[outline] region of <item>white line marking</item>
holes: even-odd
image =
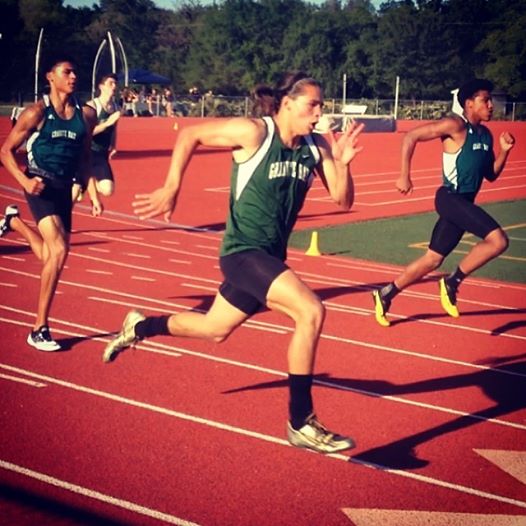
[[[209,292],[213,292],[215,296],[217,292],[217,288],[215,287],[209,287],[201,285],[192,284],[183,282],[181,285],[182,286],[190,288],[193,288],[201,290],[205,290]]]
[[[153,518],[160,521],[181,526],[198,526],[196,523],[190,522],[169,514],[164,513],[157,510],[139,505],[135,503],[104,494],[97,491],[74,484],[6,461],[0,459],[0,468],[31,478],[85,497],[102,502],[142,515]]]
[[[88,250],[101,253],[110,253],[110,250],[108,249],[104,249],[96,247],[88,247]]]
[[[21,374],[25,374],[62,387],[89,394],[113,401],[198,424],[256,439],[282,446],[291,447],[289,443],[283,439],[216,421],[184,413],[99,390],[76,384],[53,377],[36,373],[0,363],[0,367]],[[367,467],[381,470],[390,474],[401,476],[429,484],[488,499],[503,502],[520,507],[526,508],[526,502],[487,492],[410,472],[388,468],[379,464],[367,463],[342,454],[332,454],[324,456],[339,460],[356,463]]]
[[[2,286],[14,288],[18,288],[18,285],[13,283],[8,283],[0,282],[0,286]]]
[[[477,420],[522,430],[526,430],[526,425],[517,424],[509,421],[485,417],[441,406],[419,402],[391,395],[382,395],[377,392],[343,386],[334,382],[315,379],[313,383],[329,388],[370,396],[417,407],[469,418]],[[187,355],[241,368],[257,371],[280,377],[287,377],[289,373],[234,360],[228,359],[179,347],[171,346],[149,340],[138,344],[135,348],[149,352],[171,355],[174,351],[174,356]],[[95,331],[96,329],[87,326],[79,325],[59,319],[51,318],[51,321],[81,328],[87,331]],[[17,325],[29,325],[22,322],[0,317],[0,320]],[[495,370],[485,366],[472,366],[476,368],[490,370],[503,373],[508,372],[503,370]],[[32,315],[31,313],[8,307],[0,306],[7,310]],[[53,332],[71,335],[71,332],[55,328]],[[93,340],[106,342],[109,340],[97,337]],[[516,373],[509,373],[519,376],[523,376]]]
[[[0,378],[11,381],[21,383],[32,386],[33,387],[39,388],[46,387],[46,384],[39,382],[37,382],[30,380],[1,373],[0,374]]]
[[[394,353],[398,353],[428,360],[457,365],[477,369],[492,370],[498,373],[516,376],[524,376],[517,373],[500,369],[495,369],[485,366],[462,361],[449,359],[431,355],[390,347],[377,345],[363,341],[359,341],[322,334],[321,338],[333,339],[345,343]],[[145,301],[151,304],[162,305],[171,309],[172,312],[178,309],[183,309],[187,310],[191,307],[170,302],[145,297],[81,283],[63,280],[60,284],[77,287],[127,298],[135,300]],[[255,325],[261,325],[274,328],[286,332],[291,332],[292,328],[281,325],[268,323],[255,320],[248,320]],[[39,276],[25,272],[3,267],[0,267],[1,270],[29,277],[40,280]],[[99,301],[112,301],[105,298],[100,298]],[[0,305],[2,307],[10,310],[10,307]],[[129,306],[128,302],[122,304]],[[32,312],[27,314],[33,316]],[[15,308],[13,312],[18,312]]]
[[[94,269],[86,269],[85,271],[89,273],[105,275],[113,275],[113,272],[107,271],[98,270]]]
[[[127,235],[123,234],[122,237],[123,239],[127,239],[135,241],[142,241],[143,239],[143,237],[137,236]]]
[[[192,262],[188,260],[170,259],[168,261],[173,263],[184,264],[190,265],[191,263]]]
[[[134,257],[144,259],[152,259],[152,257],[151,256],[146,254],[130,253],[124,253],[125,256]]]
[[[11,261],[23,262],[27,261],[23,258],[16,257],[12,256],[8,256],[4,255],[3,254],[2,259],[12,260]]]

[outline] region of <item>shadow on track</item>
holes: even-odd
[[[405,384],[395,384],[387,381],[341,378],[333,377],[327,374],[316,374],[313,383],[327,388],[340,389],[378,398],[461,389],[472,387],[480,389],[486,397],[493,401],[493,405],[475,412],[467,414],[384,445],[372,448],[352,457],[351,460],[392,469],[417,469],[429,464],[428,460],[418,458],[415,452],[417,446],[449,433],[453,433],[491,419],[496,419],[526,408],[524,389],[526,377],[526,361],[513,362],[514,358],[499,358],[490,360],[499,366],[498,367],[465,374],[436,378]],[[232,394],[243,391],[278,388],[287,388],[289,380],[283,379],[224,391],[222,394]]]

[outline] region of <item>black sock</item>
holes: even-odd
[[[450,287],[456,290],[458,289],[458,287],[462,282],[465,278],[467,276],[463,272],[458,266],[457,269],[446,278],[445,280]]]
[[[400,289],[396,286],[394,282],[392,282],[380,289],[380,294],[383,299],[389,301],[390,303],[399,292],[400,294]]]
[[[135,333],[138,338],[142,339],[158,335],[170,335],[168,327],[168,319],[170,318],[169,314],[164,316],[152,317],[148,317],[143,320],[139,322],[135,325]]]
[[[311,393],[313,378],[313,374],[303,375],[289,374],[289,394],[290,398],[289,405],[289,410],[291,426],[296,430],[301,428],[304,424],[306,419],[313,411],[313,405]]]

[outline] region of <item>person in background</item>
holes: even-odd
[[[337,139],[331,134],[327,137],[312,133],[322,114],[323,96],[320,84],[304,72],[286,73],[275,88],[259,87],[256,91],[256,100],[261,118],[243,118],[221,119],[185,128],[178,134],[165,184],[151,193],[137,195],[133,207],[141,219],[148,219],[162,214],[168,222],[174,210],[185,170],[197,145],[233,148],[233,165],[229,215],[220,253],[220,265],[224,278],[210,310],[205,314],[189,311],[171,315],[147,317],[135,310],[128,313],[119,334],[106,346],[102,357],[105,362],[112,361],[119,353],[140,340],[158,335],[199,338],[222,342],[239,326],[264,306],[291,318],[296,326],[288,347],[289,420],[287,426],[287,436],[291,444],[324,453],[332,453],[356,446],[352,438],[333,433],[320,423],[314,412],[311,392],[316,351],[325,316],[325,309],[320,299],[285,262],[288,239],[315,175],[319,176],[333,200],[346,210],[350,210],[354,197],[354,188],[349,165],[361,148],[356,145],[362,126],[352,125]]]
[[[117,138],[117,124],[121,114],[115,100],[115,96],[117,88],[117,76],[112,73],[102,76],[98,84],[99,96],[85,103],[95,111],[97,116],[97,123],[94,129],[91,147],[91,170],[87,188],[92,205],[94,215],[101,215],[103,207],[98,196],[110,197],[114,192],[115,180],[110,161],[117,152],[116,144]],[[83,188],[78,183],[73,186],[73,199],[77,201],[81,200]]]
[[[401,174],[396,183],[397,190],[404,195],[412,194],[411,161],[418,142],[440,139],[442,146],[442,184],[436,192],[435,205],[439,218],[433,230],[428,250],[423,256],[414,261],[392,282],[373,292],[376,321],[385,328],[391,324],[386,315],[394,298],[403,290],[440,266],[444,260],[457,246],[466,231],[481,239],[460,262],[454,273],[439,280],[439,291],[442,308],[452,317],[458,317],[457,294],[459,286],[467,276],[504,252],[508,246],[508,237],[495,219],[474,203],[484,179],[493,182],[498,178],[504,168],[510,151],[516,142],[509,132],[501,133],[499,139],[500,152],[495,159],[493,144],[493,137],[490,131],[483,123],[491,119],[493,110],[492,95],[493,83],[482,79],[473,79],[460,88],[457,95],[459,103],[463,109],[463,114],[449,116],[438,121],[417,127],[407,133],[402,142],[402,163]]]

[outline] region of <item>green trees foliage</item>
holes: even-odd
[[[99,0],[90,7],[74,8],[64,5],[62,0],[0,0],[0,61],[0,100],[13,100],[22,91],[28,99],[33,89],[34,55],[40,27],[45,29],[42,55],[66,49],[80,64],[80,89],[89,92],[93,62],[99,45],[108,31],[121,40],[125,48],[129,67],[150,69],[171,79],[176,93],[186,93],[190,87],[225,95],[246,95],[257,83],[271,83],[280,71],[301,68],[321,80],[329,97],[342,97],[342,75],[347,74],[347,97],[392,98],[396,75],[401,78],[401,98],[450,98],[449,90],[474,75],[490,78],[499,89],[518,100],[526,100],[526,1],[516,0],[387,0],[376,10],[370,0],[312,2],[301,0],[219,0],[201,5],[198,0],[175,1],[173,10],[159,9],[152,0]],[[103,61],[100,68],[108,70],[109,64]]]

